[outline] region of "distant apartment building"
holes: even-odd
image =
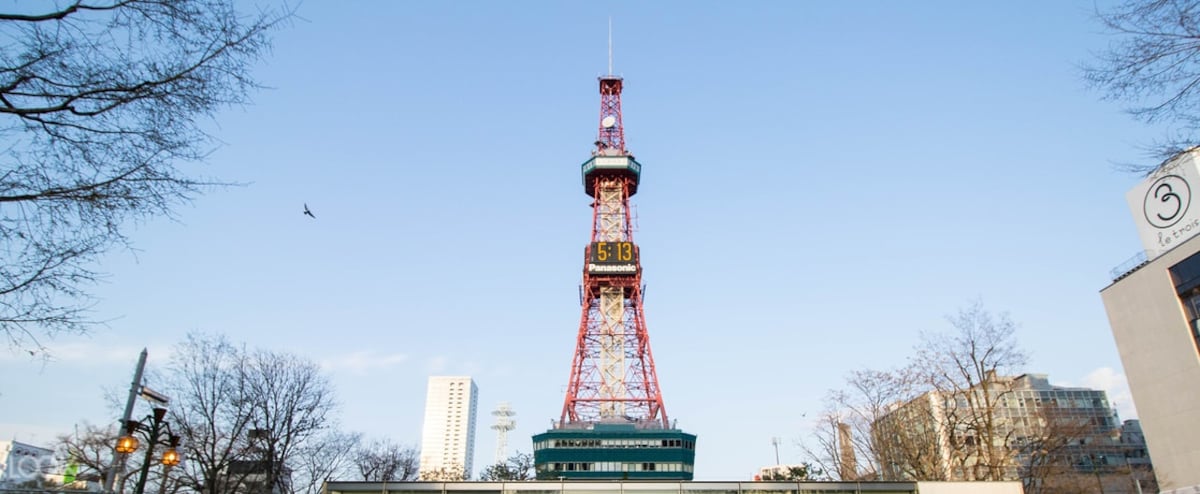
[[[1174,157],[1127,193],[1127,197],[1144,250],[1125,264],[1112,271],[1113,283],[1100,292],[1141,423],[1158,478],[1162,493],[1200,493],[1200,323],[1200,210],[1200,204],[1192,207],[1193,193],[1200,193],[1200,149],[1193,148]]]
[[[279,494],[293,492],[292,475],[292,469],[288,467],[281,461],[272,462],[266,459],[261,460],[232,460],[225,467],[224,478],[217,479],[223,492],[235,494]]]
[[[1049,486],[1069,479],[1094,492],[1123,493],[1154,486],[1151,466],[1137,421],[1120,422],[1104,391],[1051,385],[1045,374],[1026,374],[1014,377],[990,376],[988,381],[957,395],[930,392],[896,407],[872,424],[872,438],[881,479],[948,480],[1020,480],[1026,483],[1027,492],[1055,492]]]
[[[478,389],[470,377],[433,376],[429,378],[421,442],[420,467],[420,479],[425,480],[461,480],[469,477],[473,469]]]

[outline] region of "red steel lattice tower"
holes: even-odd
[[[582,287],[582,314],[560,424],[612,422],[660,423],[663,428],[669,427],[649,342],[642,302],[642,275],[638,247],[634,241],[629,200],[637,191],[641,166],[625,147],[621,107],[622,78],[611,75],[600,77],[600,126],[592,157],[582,165],[583,184],[587,194],[593,198],[592,232],[590,242],[586,248]]]

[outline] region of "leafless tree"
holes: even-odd
[[[237,484],[240,479],[231,478],[230,466],[249,455],[248,431],[252,428],[245,379],[243,350],[222,337],[211,337],[191,333],[184,342],[176,345],[169,367],[170,394],[174,398],[170,410],[172,423],[176,430],[186,441],[187,459],[182,469],[183,483],[195,491],[204,494],[224,494],[229,486]]]
[[[315,363],[291,355],[265,351],[249,351],[231,344],[223,337],[211,337],[193,334],[174,351],[171,364],[172,394],[171,420],[184,439],[188,456],[182,482],[194,491],[206,494],[223,494],[234,492],[251,483],[266,489],[289,492],[292,486],[291,474],[302,462],[298,457],[315,447],[332,428],[335,405],[332,388]]]
[[[414,447],[401,445],[388,440],[377,439],[359,448],[354,454],[354,463],[362,481],[385,482],[414,480],[418,477],[419,465],[419,453]]]
[[[825,407],[813,436],[819,449],[823,454],[812,460],[823,469],[843,480],[854,480],[861,476],[872,478],[879,474],[878,456],[870,434],[871,424],[887,413],[887,406],[897,400],[888,397],[896,389],[889,385],[894,379],[893,373],[871,370],[853,371],[846,379],[847,389],[830,390],[825,399]],[[851,453],[854,458],[853,462],[847,461]]]
[[[56,444],[56,454],[64,463],[68,460],[74,461],[79,467],[77,478],[101,478],[107,470],[113,454],[113,447],[118,436],[118,429],[114,427],[100,427],[85,422],[76,427],[76,433],[57,436]]]
[[[1022,367],[1028,359],[1015,340],[1016,324],[1005,314],[991,314],[978,300],[949,318],[953,331],[937,333],[923,333],[913,364],[933,391],[940,407],[950,459],[957,469],[953,477],[968,480],[1001,480],[1013,465],[1010,447],[1012,429],[999,412],[1005,397],[1011,392],[1011,383],[996,379]]]
[[[941,424],[942,420],[932,393],[925,393],[895,408],[889,413],[872,424],[871,435],[874,449],[881,473],[878,480],[922,480],[927,481],[950,480],[950,476],[945,467],[946,453],[942,445]]]
[[[1030,425],[1024,428],[1025,435],[1014,445],[1017,453],[1025,460],[1020,472],[1025,494],[1067,494],[1076,483],[1066,481],[1066,477],[1073,476],[1077,473],[1072,459],[1078,451],[1078,445],[1090,439],[1097,439],[1097,428],[1088,417],[1082,417],[1051,404],[1042,403],[1038,408]]]
[[[898,474],[896,465],[899,460],[896,456],[908,451],[921,450],[917,445],[905,442],[917,438],[876,431],[876,424],[884,422],[897,406],[915,398],[921,390],[913,372],[908,369],[882,371],[866,369],[852,372],[847,376],[844,389],[830,390],[825,399],[825,407],[810,437],[811,443],[802,444],[810,461],[827,474],[842,480],[870,479],[893,480]]]
[[[1128,0],[1109,10],[1097,13],[1098,19],[1117,40],[1099,55],[1097,61],[1084,66],[1084,79],[1110,99],[1128,102],[1133,106],[1128,110],[1134,117],[1149,123],[1169,123],[1178,125],[1177,135],[1153,146],[1154,158],[1163,161],[1196,144],[1197,132],[1200,128],[1200,37],[1200,0]],[[1160,165],[1150,166],[1130,166],[1132,170],[1148,174]]]
[[[845,457],[841,453],[841,438],[839,434],[839,427],[843,424],[841,420],[842,412],[827,396],[825,403],[825,407],[820,414],[807,439],[797,442],[810,462],[829,474],[834,480],[853,480],[861,475],[870,479],[875,473],[874,469],[862,474],[856,466],[852,475],[848,475],[850,469],[844,462]],[[854,449],[856,456],[861,453],[861,445],[855,444]]]
[[[420,480],[427,481],[440,481],[449,482],[470,480],[470,472],[467,472],[464,466],[460,465],[449,465],[444,467],[421,470],[418,475]]]
[[[1018,467],[1012,448],[1013,428],[1002,411],[1012,383],[1000,377],[1021,367],[1027,359],[1015,340],[1015,324],[1004,314],[994,315],[976,301],[948,319],[953,330],[940,333],[923,333],[908,366],[892,371],[860,370],[847,376],[845,388],[828,393],[824,410],[805,450],[811,462],[842,480],[1003,480]]]
[[[75,0],[6,5],[0,20],[0,138],[5,142],[0,157],[0,296],[0,330],[9,346],[44,354],[43,335],[85,332],[94,322],[88,315],[92,302],[86,289],[100,277],[94,266],[98,257],[113,247],[130,245],[122,227],[130,222],[171,215],[173,210],[215,183],[187,171],[182,165],[202,162],[214,143],[202,128],[203,121],[229,105],[244,104],[257,85],[250,75],[251,68],[269,47],[269,33],[291,15],[289,8],[262,10],[248,17],[237,11],[234,0]]]
[[[950,331],[923,334],[908,367],[890,371],[862,370],[847,375],[844,389],[830,391],[810,441],[801,444],[811,462],[839,480],[1022,480],[1027,494],[1068,494],[1083,489],[1094,489],[1101,482],[1118,484],[1119,469],[1088,472],[1091,466],[1080,464],[1080,457],[1105,454],[1124,455],[1109,421],[1089,410],[1081,411],[1078,405],[1014,394],[1014,389],[1027,389],[1018,375],[1027,358],[1015,339],[1016,324],[1005,314],[993,314],[976,301],[949,318]],[[1122,477],[1129,486],[1135,485],[1131,469]]]
[[[76,425],[76,431],[71,434],[63,434],[56,437],[54,447],[57,457],[61,460],[72,459],[79,467],[78,476],[89,476],[93,474],[103,475],[109,460],[107,456],[111,453],[117,437],[116,428],[104,428],[84,422]]]
[[[347,433],[334,430],[327,432],[315,440],[308,442],[297,451],[293,478],[294,484],[293,491],[298,494],[319,494],[322,490],[323,484],[333,479],[348,478],[355,462],[356,454],[361,442],[361,435],[357,433]]]
[[[321,434],[329,430],[336,407],[332,387],[316,363],[292,355],[260,350],[248,356],[244,367],[252,421],[258,433],[255,445],[266,460],[267,485],[285,487],[291,484],[283,467],[293,463],[300,450],[319,438]]]
[[[789,465],[779,469],[766,472],[759,478],[755,480],[770,481],[802,481],[815,480],[823,474],[820,469],[808,463],[804,463],[799,465]]]
[[[534,459],[533,454],[523,453],[517,453],[504,461],[490,466],[481,474],[480,480],[485,481],[527,481],[536,479]]]

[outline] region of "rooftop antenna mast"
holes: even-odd
[[[613,63],[612,40],[612,19],[610,15],[608,25],[608,75],[612,76],[613,72],[612,67]]]
[[[495,464],[503,464],[507,456],[507,433],[515,429],[516,421],[512,418],[517,414],[512,409],[508,402],[501,402],[496,409],[492,413],[496,418],[496,423],[490,428],[497,431],[497,448],[495,458]]]

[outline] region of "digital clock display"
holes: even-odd
[[[638,272],[638,247],[632,242],[592,242],[589,247],[589,259],[587,267],[588,274],[603,275],[632,275]]]

